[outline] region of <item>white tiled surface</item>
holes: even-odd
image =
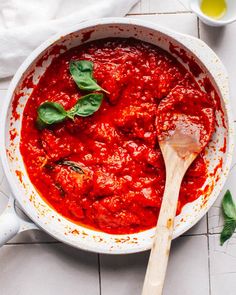
[[[187,5],[188,0],[162,0],[164,1],[158,0],[141,0],[130,12],[130,14],[144,14],[163,13],[168,13],[185,12],[189,10]]]
[[[69,294],[90,295],[136,295],[140,294],[144,275],[149,253],[145,253],[123,256],[114,256],[98,255],[79,251],[57,242],[46,234],[36,230],[23,233],[16,237],[0,250],[0,295],[37,295],[41,294],[60,295]],[[220,206],[223,191],[216,203],[205,217],[192,229],[182,237],[174,241],[168,271],[164,295],[236,295],[236,236],[222,247],[219,244],[219,234],[222,228],[222,220]],[[190,13],[182,4],[185,0],[143,0],[131,11],[129,17],[142,18],[168,27],[182,33],[198,36],[212,47],[221,58],[229,73],[232,90],[231,99],[234,111],[234,117],[236,122],[236,84],[234,80],[236,76],[236,24],[230,25],[226,28],[209,28],[199,22],[194,14]],[[0,166],[0,214],[6,205],[9,189]],[[236,155],[234,161],[235,165],[224,189],[230,188],[236,198],[236,183],[233,179],[236,175]],[[0,108],[3,101],[10,79],[0,80]]]
[[[173,30],[183,33],[195,36],[196,37],[198,36],[197,19],[197,18],[194,14],[190,13],[181,13],[177,14],[170,14],[172,15],[166,14],[142,15],[130,15],[129,17],[142,19],[147,21],[154,22],[160,25],[160,26],[164,26]],[[183,21],[184,18],[184,23]]]
[[[163,295],[209,295],[208,264],[207,236],[192,236],[190,237],[181,237],[177,240],[173,242],[166,282]],[[122,295],[120,294],[134,295],[141,294],[142,285],[149,253],[144,253],[126,256],[118,256],[112,257],[105,255],[100,255],[101,275],[101,290],[103,295]],[[186,259],[186,254],[188,255],[188,259]]]
[[[0,267],[1,271],[0,280],[0,293],[3,295],[33,295],[38,294],[51,295],[55,294],[60,295],[76,294],[87,295],[99,295],[98,257],[96,254],[89,253],[85,253],[59,243],[53,244],[28,244],[8,245],[1,248],[0,255]]]
[[[234,234],[233,238],[225,245],[223,247],[219,246],[219,235],[214,235],[210,236],[209,240],[210,258],[211,280],[211,285],[212,295],[235,295],[236,285],[236,234]]]

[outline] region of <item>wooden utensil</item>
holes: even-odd
[[[164,160],[166,169],[166,181],[164,193],[151,252],[144,283],[142,295],[161,295],[162,293],[171,244],[179,193],[182,180],[187,170],[197,156],[201,151],[209,142],[213,132],[215,123],[214,116],[214,108],[207,95],[197,90],[191,88],[187,89],[177,86],[166,98],[162,100],[158,107],[156,121],[157,136]]]
[[[191,145],[191,138],[190,138],[184,134],[179,133],[166,141],[160,142],[160,147],[164,158],[166,169],[166,180],[165,189],[155,235],[147,270],[142,293],[144,295],[161,295],[163,287],[170,249],[174,224],[174,220],[176,212],[180,187],[183,178],[188,168],[196,157],[200,150],[198,145],[192,141]]]

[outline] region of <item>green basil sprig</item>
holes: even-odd
[[[66,111],[62,105],[55,102],[51,102],[47,101],[40,105],[37,111],[38,115],[37,120],[37,128],[41,129],[45,128],[53,124],[63,122],[67,118],[74,119],[75,115],[79,116],[86,117],[91,115],[98,110],[101,105],[103,97],[103,94],[99,93],[91,93],[80,98],[74,106],[70,110]]]
[[[229,190],[228,189],[224,196],[222,203],[222,207],[224,216],[224,227],[221,233],[220,240],[222,246],[233,234],[236,228],[236,206],[232,198],[232,196]]]
[[[102,91],[109,94],[110,93],[97,84],[97,82],[93,77],[93,62],[85,60],[78,60],[80,61],[71,60],[69,66],[70,72],[74,80],[77,85],[81,90],[92,91]]]

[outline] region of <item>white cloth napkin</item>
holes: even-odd
[[[67,27],[75,25],[82,21],[101,17],[118,16],[124,16],[138,0],[0,0],[0,78],[10,76],[14,74],[16,70],[26,57],[41,43],[54,34]]]

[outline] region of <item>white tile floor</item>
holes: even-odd
[[[172,252],[170,257],[169,266],[166,283],[164,291],[164,295],[191,295],[202,295],[209,294],[208,263],[208,259],[207,240],[206,236],[193,236],[189,237],[182,237],[172,243]],[[134,295],[141,294],[142,284],[149,253],[141,253],[143,254],[125,256],[121,257],[117,256],[113,257],[101,255],[100,261],[101,265],[101,289],[103,295],[121,295],[125,294],[130,295]],[[188,256],[186,260],[186,252]]]
[[[209,238],[210,260],[211,277],[212,295],[223,295],[221,294],[230,295],[235,295],[236,285],[236,234],[234,234],[233,238],[226,244],[222,248],[219,244],[219,235],[211,235]]]
[[[56,294],[60,295],[77,294],[85,295],[88,294],[99,295],[98,257],[96,254],[86,253],[59,243],[53,244],[28,244],[8,245],[1,248],[0,255],[0,267],[1,271],[0,286],[0,293],[4,295],[8,295],[12,294],[17,295],[30,295],[40,294],[51,295]]]
[[[182,1],[174,0],[166,0],[162,1],[152,0],[141,0],[130,12],[130,14],[144,14],[163,13],[169,13],[184,12],[189,10],[186,5],[188,0],[180,0]],[[185,5],[182,4],[184,3]]]
[[[73,294],[86,295],[139,295],[148,258],[148,253],[123,256],[116,256],[98,255],[79,251],[58,243],[46,234],[36,230],[22,233],[0,249],[0,295],[7,295],[55,295]],[[164,295],[236,295],[236,236],[222,247],[219,244],[219,236],[222,226],[222,220],[219,207],[223,192],[210,212],[199,223],[184,236],[174,241],[168,271]],[[222,59],[229,73],[231,84],[231,100],[234,111],[234,117],[236,122],[236,84],[234,80],[236,76],[236,24],[229,25],[226,29],[209,28],[199,22],[194,14],[190,13],[182,4],[183,0],[143,0],[130,12],[130,17],[136,17],[155,22],[183,33],[199,37],[212,47]],[[0,214],[6,205],[9,189],[0,166]],[[235,166],[232,171],[224,189],[230,188],[236,198],[236,183],[234,179],[236,172]],[[10,79],[0,80],[0,108],[3,101]],[[233,160],[236,165],[236,155]]]

